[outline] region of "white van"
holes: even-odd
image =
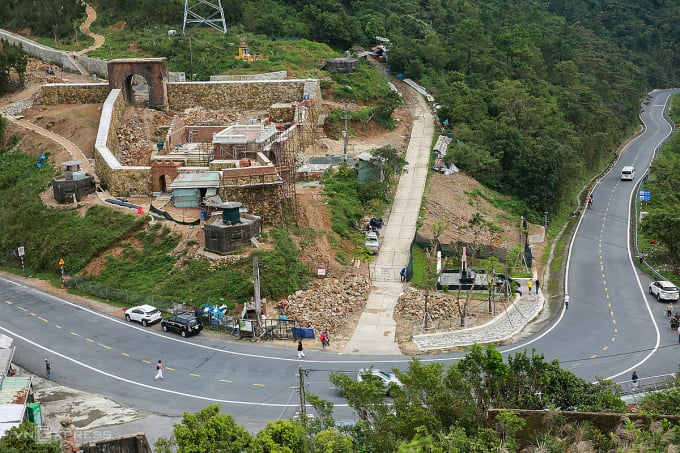
[[[621,175],[621,180],[633,180],[635,176],[635,168],[632,166],[625,166],[622,168]]]

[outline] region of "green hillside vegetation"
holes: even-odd
[[[298,76],[322,76],[318,69],[324,59],[355,45],[369,46],[376,35],[391,38],[390,73],[403,74],[426,86],[441,106],[437,116],[448,123],[456,140],[449,158],[487,186],[524,200],[531,220],[539,221],[546,210],[554,216],[566,209],[570,195],[612,158],[612,152],[637,124],[636,114],[646,87],[653,83],[658,87],[677,81],[678,44],[669,38],[678,27],[678,6],[669,1],[647,1],[649,9],[630,0],[617,3],[617,8],[603,1],[584,2],[502,1],[497,0],[399,1],[381,0],[351,3],[266,0],[231,2],[225,9],[230,34],[224,35],[206,27],[193,28],[187,37],[168,38],[167,29],[181,29],[182,0],[167,1],[161,9],[152,1],[109,0],[98,3],[99,18],[94,27],[108,38],[106,46],[93,55],[108,58],[137,54],[168,57],[171,69],[194,72],[200,80],[221,72],[288,70]],[[248,65],[232,58],[240,39],[246,36],[251,52],[269,56],[271,60]],[[23,22],[12,16],[6,21],[16,29]],[[44,19],[21,16],[27,25]],[[278,38],[297,38],[281,42]]]

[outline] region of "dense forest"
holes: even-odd
[[[356,45],[369,47],[377,35],[390,38],[389,71],[415,79],[436,97],[439,119],[455,137],[449,159],[490,187],[523,200],[532,216],[564,209],[570,194],[614,156],[612,152],[636,124],[640,102],[646,90],[678,84],[680,77],[676,70],[680,62],[680,45],[674,39],[680,35],[680,4],[670,0],[622,1],[596,0],[557,1],[537,0],[403,0],[343,1],[331,0],[241,0],[223,3],[228,26],[249,34],[273,38],[290,37],[324,42],[341,51]],[[55,0],[57,6],[11,0],[0,26],[16,30],[30,29],[40,35],[61,34],[66,40],[81,9],[75,0]],[[160,9],[156,0],[102,0],[96,5],[103,25],[125,21],[130,30],[161,26],[180,28],[184,2],[177,0],[166,1]],[[141,43],[140,47],[157,56],[176,57],[172,48]]]

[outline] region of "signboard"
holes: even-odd
[[[25,247],[23,246],[19,246],[17,250],[17,254],[20,258],[21,257],[25,256]]]
[[[638,199],[641,201],[650,201],[651,195],[650,196],[650,191],[642,190],[639,191]]]
[[[64,262],[63,258],[60,258],[59,262],[58,263],[59,266],[61,266],[65,265],[65,260]]]
[[[240,331],[245,332],[252,332],[253,330],[252,321],[248,320],[243,320],[243,319],[239,321],[239,327]]]

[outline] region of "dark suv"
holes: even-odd
[[[182,313],[162,320],[161,324],[163,331],[175,331],[180,333],[182,337],[194,334],[198,334],[203,328],[201,321],[192,313]]]

